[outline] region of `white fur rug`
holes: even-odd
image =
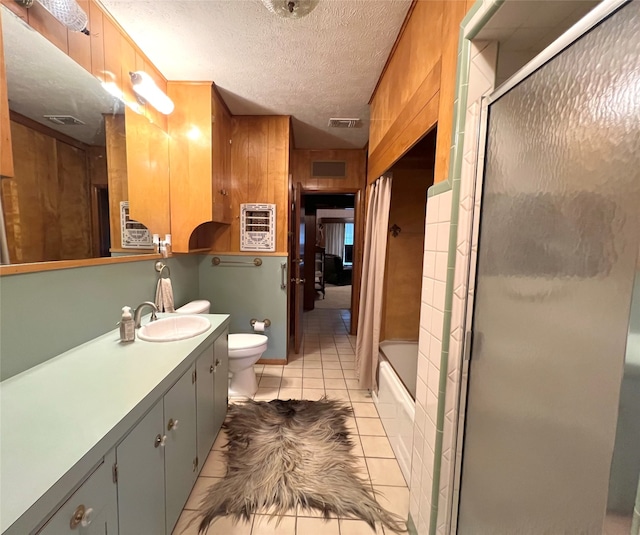
[[[357,459],[351,452],[352,445],[346,425],[346,418],[352,414],[351,408],[339,401],[323,399],[318,401],[276,400],[269,402],[249,402],[230,405],[228,417],[223,427],[229,439],[227,453],[227,473],[223,479],[211,487],[201,503],[199,533],[205,533],[209,525],[216,517],[227,515],[248,520],[253,513],[267,509],[272,516],[281,515],[298,506],[319,511],[327,518],[332,514],[341,518],[360,518],[374,528],[377,522],[395,532],[406,531],[404,519],[382,508],[376,501],[371,488],[357,474]]]

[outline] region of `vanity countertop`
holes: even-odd
[[[146,342],[138,339],[134,342],[120,343],[117,329],[77,347],[0,383],[0,533],[23,534],[31,531],[33,519],[43,518],[55,508],[116,443],[153,405],[191,365],[202,350],[213,342],[229,324],[229,316],[224,314],[206,314],[212,325],[205,333],[189,339],[164,343]]]

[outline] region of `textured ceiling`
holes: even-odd
[[[123,27],[168,80],[214,81],[233,114],[279,114],[292,116],[296,148],[362,148],[368,140],[369,117],[368,102],[412,0],[320,0],[315,10],[301,20],[283,19],[269,12],[259,0],[101,0],[103,5]],[[355,129],[329,129],[327,124],[330,117],[360,117],[363,125]]]

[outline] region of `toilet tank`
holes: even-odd
[[[187,314],[206,314],[210,312],[210,302],[207,300],[194,300],[177,309],[176,308],[176,313]]]

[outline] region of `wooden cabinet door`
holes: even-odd
[[[116,486],[113,481],[112,470],[115,460],[115,452],[111,451],[105,458],[103,462],[62,506],[37,534],[40,535],[72,535],[76,534],[89,535],[110,535],[118,533],[117,520],[117,505]]]
[[[197,477],[196,464],[196,404],[195,381],[195,369],[193,365],[164,396],[164,433],[166,434],[165,461],[166,530],[167,534],[171,533],[180,515]]]
[[[164,466],[165,457],[163,415],[163,404],[160,400],[115,449],[118,469],[118,481],[117,486],[119,535],[139,535],[146,533],[157,535],[165,535],[165,489]]]
[[[214,438],[226,418],[228,401],[228,330],[225,330],[214,342],[214,412]]]
[[[214,394],[214,380],[215,376],[214,353],[214,346],[211,345],[202,353],[196,362],[196,371],[197,375],[196,386],[197,442],[197,450],[199,463],[199,467],[203,467],[216,436],[217,430],[214,424],[214,409],[215,405]]]

